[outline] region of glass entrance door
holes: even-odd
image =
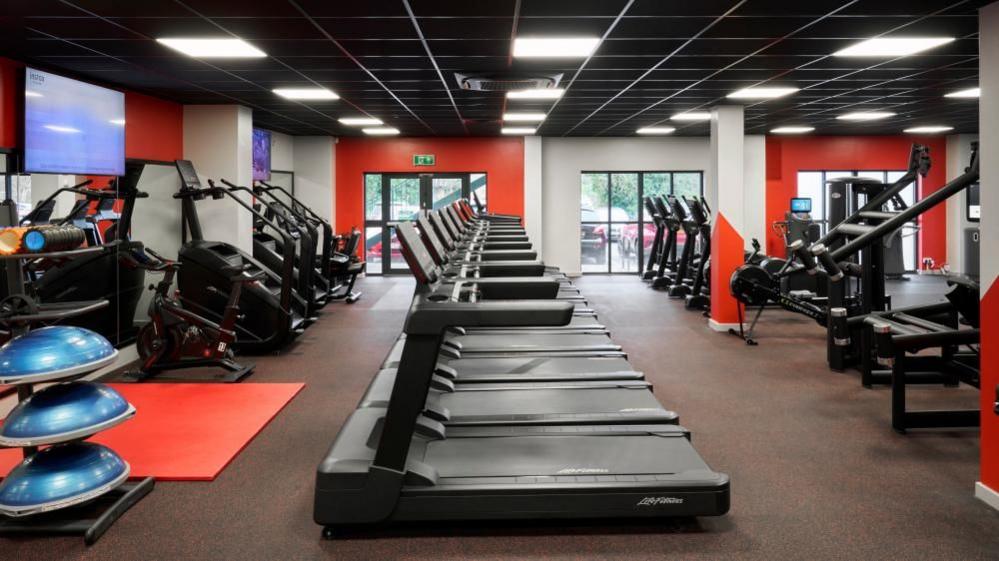
[[[431,174],[381,173],[365,174],[365,247],[369,274],[409,274],[393,225],[397,222],[415,220],[420,211],[439,209],[470,195],[470,175],[482,178],[483,188],[485,174],[453,173]]]

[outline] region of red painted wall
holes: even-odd
[[[19,91],[20,75],[23,70],[23,64],[0,56],[0,148],[13,148],[20,145],[19,132],[20,127],[19,110],[21,104]]]
[[[919,196],[922,197],[938,189],[946,183],[946,141],[944,137],[874,136],[870,137],[820,137],[782,138],[768,137],[766,145],[767,169],[766,218],[768,229],[766,248],[767,254],[784,257],[784,240],[769,228],[773,222],[783,220],[791,198],[797,193],[797,172],[812,170],[903,170],[907,168],[910,145],[915,142],[929,147],[932,164],[929,173],[919,186]],[[946,247],[947,217],[945,205],[940,205],[920,217],[919,248],[919,263],[925,257],[932,257],[937,267],[947,262]]]
[[[125,156],[129,158],[171,161],[183,157],[183,108],[181,104],[125,90],[126,137]],[[0,57],[0,147],[16,148],[21,146],[20,133],[23,119],[22,110],[21,74],[24,65],[19,62]]]
[[[397,172],[420,173],[449,172],[486,172],[488,203],[490,212],[523,215],[524,205],[524,148],[522,138],[399,138],[385,139],[363,138],[341,138],[336,146],[336,228],[343,232],[354,226],[363,227],[363,175],[369,172]],[[436,156],[436,165],[429,167],[412,167],[413,154],[432,154]]]

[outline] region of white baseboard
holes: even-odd
[[[733,329],[738,330],[741,324],[737,323],[720,323],[713,319],[709,319],[709,327],[714,331],[727,333],[729,329]]]
[[[976,482],[975,489],[975,496],[982,501],[994,509],[999,510],[999,492],[992,489],[981,482]]]

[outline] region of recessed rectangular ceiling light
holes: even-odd
[[[879,112],[876,111],[872,112],[853,112],[840,115],[836,117],[837,120],[852,121],[871,121],[889,118],[896,115],[895,113],[889,112]]]
[[[375,127],[373,128],[367,128],[361,129],[365,134],[372,135],[396,135],[400,133],[399,129],[392,127]]]
[[[874,38],[858,43],[835,52],[832,56],[843,57],[900,57],[914,54],[955,41],[953,37],[887,37],[883,38]]]
[[[258,58],[267,56],[264,52],[244,41],[236,38],[214,39],[172,38],[157,38],[157,42],[192,57],[199,58]]]
[[[673,115],[669,118],[674,121],[699,121],[710,120],[711,116],[710,112],[686,112]]]
[[[770,132],[776,134],[801,134],[810,132],[815,130],[814,127],[804,126],[785,126],[772,129]]]
[[[644,127],[637,129],[636,134],[648,135],[670,134],[675,131],[675,127],[667,127],[652,126],[648,127]]]
[[[979,98],[981,91],[979,87],[961,90],[945,94],[945,97],[950,98]]]
[[[773,99],[789,95],[800,90],[794,87],[748,87],[728,94],[727,97],[733,99]]]
[[[380,119],[367,117],[356,117],[352,118],[348,117],[338,119],[338,122],[344,125],[351,126],[372,126],[381,125],[384,123]]]
[[[949,126],[920,126],[904,129],[903,132],[911,134],[936,134],[953,130],[953,127]]]
[[[503,114],[503,121],[528,122],[540,122],[545,120],[547,114],[538,112],[536,113],[508,113]]]
[[[534,89],[510,91],[507,92],[507,99],[557,99],[561,97],[565,90],[560,88],[552,88],[548,89]]]
[[[524,127],[505,127],[501,129],[502,134],[513,135],[531,135],[536,132],[536,128]]]
[[[340,98],[336,93],[324,88],[277,88],[272,92],[287,99],[298,100],[336,100]]]
[[[583,58],[591,55],[600,43],[600,39],[595,37],[557,37],[553,38],[515,38],[513,48],[513,57],[518,58]]]

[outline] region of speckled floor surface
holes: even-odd
[[[577,283],[639,369],[644,370],[662,404],[679,412],[699,451],[715,470],[727,472],[732,478],[732,510],[723,518],[634,523],[506,524],[420,526],[324,542],[311,518],[314,469],[399,332],[412,290],[410,279],[366,279],[360,284],[365,296],[355,306],[333,304],[295,347],[280,356],[260,357],[252,381],[305,381],[307,386],[213,483],[159,483],[153,493],[122,518],[98,544],[86,549],[78,538],[0,540],[1,559],[197,559],[254,561],[267,559],[424,560],[479,559],[905,559],[999,559],[999,514],[972,497],[978,473],[978,437],[974,431],[934,432],[900,436],[890,431],[887,389],[862,389],[855,373],[833,373],[824,366],[824,332],[808,320],[780,312],[765,315],[758,334],[760,347],[748,348],[736,338],[708,331],[702,318],[632,277],[586,277]],[[912,391],[912,405],[945,405],[974,402],[974,391],[926,388]]]

